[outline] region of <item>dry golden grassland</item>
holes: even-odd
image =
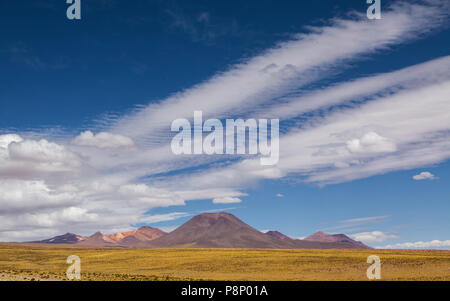
[[[81,272],[82,280],[282,280],[367,280],[366,271],[369,265],[365,261],[369,255],[378,255],[381,260],[381,280],[450,280],[450,251],[377,250],[278,250],[256,249],[117,249],[77,247],[71,246],[51,247],[44,245],[10,244],[0,244],[0,280],[66,280],[65,272],[68,266],[66,260],[69,255],[78,255],[81,259]]]

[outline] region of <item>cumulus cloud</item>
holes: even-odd
[[[128,137],[122,135],[114,134],[106,132],[102,132],[95,134],[90,131],[85,131],[78,136],[72,140],[72,143],[79,146],[88,146],[100,148],[112,148],[127,147],[131,147],[135,145],[132,139]]]
[[[280,193],[279,193],[275,195],[277,196],[275,197],[281,197],[279,198],[284,197],[284,195]]]
[[[126,231],[131,229],[129,225],[139,222],[137,214],[130,214],[125,207],[124,212],[113,208],[109,209],[91,209],[68,205],[68,207],[56,209],[55,208],[49,209],[37,208],[33,211],[29,212],[9,212],[4,214],[0,214],[2,225],[0,229],[0,241],[16,241],[37,240],[68,232],[74,232],[81,235],[90,235],[99,230],[108,233]]]
[[[78,207],[70,207],[49,211],[51,212],[29,213],[19,215],[23,222],[29,226],[46,227],[50,228],[53,227],[57,227],[67,223],[74,225],[78,223],[83,223],[92,222],[99,218],[98,214],[93,213],[89,213],[87,209]]]
[[[13,142],[19,142],[23,141],[23,138],[20,136],[16,134],[8,134],[4,135],[0,135],[0,148],[7,149],[10,143],[11,144]]]
[[[30,211],[38,209],[57,208],[71,205],[75,203],[76,199],[76,195],[69,192],[61,192],[49,188],[44,181],[33,181],[11,180],[0,180],[0,214],[8,213],[16,211]]]
[[[237,203],[241,203],[242,201],[241,199],[232,197],[224,197],[222,198],[217,198],[213,199],[213,203],[216,204],[222,204]]]
[[[364,232],[348,235],[352,238],[358,241],[361,241],[368,244],[372,243],[381,242],[385,241],[389,239],[398,238],[397,234],[387,232],[377,231],[374,231],[370,232]]]
[[[62,145],[51,142],[45,139],[37,140],[24,139],[20,136],[15,134],[10,134],[6,135],[0,135],[0,177],[11,178],[30,178],[43,175],[43,173],[54,173],[69,172],[80,167],[82,164],[81,159],[75,154]]]
[[[80,164],[78,157],[71,152],[67,150],[64,146],[42,139],[38,141],[32,140],[26,140],[18,142],[11,142],[8,146],[10,159],[16,161],[23,161],[44,163],[51,167],[57,168],[72,167],[78,167]]]
[[[376,248],[385,249],[450,249],[450,240],[433,240],[431,241],[426,241],[408,242],[393,244],[378,247]]]
[[[438,178],[430,172],[420,172],[422,173],[413,176],[413,179],[416,180],[434,180]]]
[[[368,132],[358,139],[353,139],[347,142],[347,148],[353,153],[368,153],[389,152],[393,152],[397,150],[396,146],[394,142],[386,138],[379,135],[375,132]]]

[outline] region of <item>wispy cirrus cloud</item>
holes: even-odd
[[[213,203],[216,204],[224,204],[237,203],[241,203],[242,201],[242,200],[238,198],[228,197],[225,197],[221,198],[217,198],[213,199]]]
[[[439,6],[407,5],[395,4],[390,11],[386,11],[383,16],[383,22],[371,22],[362,14],[355,14],[355,19],[334,19],[329,26],[310,27],[311,32],[297,35],[292,40],[283,42],[259,55],[234,66],[205,82],[162,101],[158,104],[150,105],[118,120],[113,130],[130,137],[147,141],[152,138],[161,139],[154,132],[165,128],[176,118],[192,118],[192,113],[196,110],[202,110],[205,118],[222,118],[253,110],[255,105],[259,105],[296,90],[311,82],[311,76],[319,71],[322,77],[335,68],[350,60],[360,59],[362,55],[389,49],[389,47],[416,39],[445,22],[448,13]]]
[[[106,132],[102,132],[95,134],[90,131],[83,132],[72,140],[72,144],[80,146],[90,146],[100,148],[110,148],[131,147],[136,145],[133,140],[128,137],[121,135],[114,134]]]
[[[391,216],[387,215],[382,216],[362,217],[337,221],[325,222],[318,225],[324,226],[323,230],[334,231],[343,231],[347,229],[359,228],[364,227],[370,226],[381,223],[387,220]]]
[[[185,212],[171,212],[173,213],[161,214],[148,215],[141,221],[143,222],[152,224],[153,223],[157,223],[162,222],[175,220],[183,217],[187,217],[193,215]]]

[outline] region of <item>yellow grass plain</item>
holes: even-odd
[[[57,246],[22,244],[0,244],[0,280],[66,280],[65,272],[68,267],[66,260],[69,255],[78,255],[81,259],[81,280],[234,280],[276,280],[280,281],[317,280],[367,280],[366,271],[369,266],[366,262],[368,255],[378,255],[381,260],[381,280],[419,280],[423,281],[442,280],[450,280],[450,251],[388,250],[285,250],[259,249],[116,249],[67,246]]]

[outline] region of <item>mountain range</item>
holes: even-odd
[[[112,246],[131,247],[139,243],[144,242],[151,241],[167,234],[167,233],[159,229],[147,226],[145,226],[135,230],[127,232],[121,232],[108,235],[104,235],[100,231],[90,236],[82,236],[71,233],[69,233],[40,241],[35,241],[32,243],[59,244],[76,244],[90,246],[96,246],[100,247],[107,246]]]
[[[87,246],[104,247],[143,248],[261,248],[284,249],[366,249],[371,248],[360,242],[354,240],[343,234],[328,234],[321,232],[315,233],[303,239],[293,239],[277,231],[269,231],[265,233],[257,230],[231,214],[224,212],[220,213],[204,213],[194,217],[173,231],[168,233],[156,228],[145,226],[135,230],[107,235],[98,232],[90,236],[82,236],[69,233],[33,243],[56,244],[74,244]]]

